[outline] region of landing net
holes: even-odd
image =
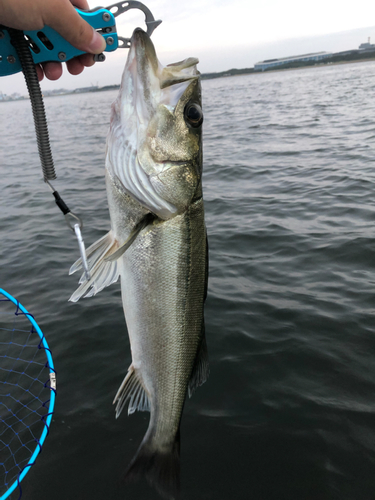
[[[48,435],[54,407],[56,390],[55,370],[50,349],[42,332],[32,315],[13,297],[0,288],[0,500],[5,500],[18,487],[19,500],[22,494],[21,482],[32,466],[41,450],[46,437]]]

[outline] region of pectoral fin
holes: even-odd
[[[86,253],[91,276],[91,280],[86,280],[84,273],[79,280],[80,286],[72,295],[69,300],[76,303],[82,296],[89,297],[95,295],[104,288],[117,281],[119,277],[119,270],[116,262],[107,262],[106,257],[114,252],[118,249],[118,243],[115,239],[111,231],[88,248]],[[82,262],[79,258],[70,268],[69,275],[82,268]]]
[[[140,232],[156,218],[152,213],[148,213],[136,226],[126,241],[113,253],[104,259],[107,262],[113,262],[123,255],[124,253],[131,245],[135,240]]]

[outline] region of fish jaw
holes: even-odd
[[[192,58],[164,67],[158,61],[153,44],[147,34],[140,29],[136,29],[133,34],[131,47],[126,64],[118,97],[112,106],[111,123],[107,141],[106,166],[111,175],[119,180],[125,191],[142,205],[161,219],[166,220],[184,212],[193,198],[199,186],[201,177],[201,127],[193,127],[186,121],[185,108],[191,102],[196,102],[199,108],[201,102],[199,74],[196,68],[197,59]]]
[[[131,41],[131,46],[123,74],[119,95],[112,108],[111,126],[113,122],[120,122],[124,134],[135,146],[138,141],[138,137],[144,133],[144,129],[150,119],[156,102],[160,101],[160,93],[161,93],[158,76],[161,71],[160,64],[157,58],[154,47],[149,37],[142,30],[138,29],[134,31]]]

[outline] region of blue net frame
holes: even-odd
[[[5,500],[17,487],[19,491],[19,500],[22,495],[21,482],[32,466],[41,450],[46,437],[49,432],[54,408],[56,393],[56,378],[54,365],[51,352],[43,333],[33,317],[20,303],[0,287],[0,482],[0,500]]]

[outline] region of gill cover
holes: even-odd
[[[197,59],[192,58],[164,67],[158,61],[153,44],[146,33],[139,28],[134,31],[118,97],[112,106],[111,124],[107,140],[106,167],[110,175],[118,180],[124,191],[157,216],[165,220],[185,211],[196,193],[201,181],[201,125],[203,120],[199,74],[196,68]]]

